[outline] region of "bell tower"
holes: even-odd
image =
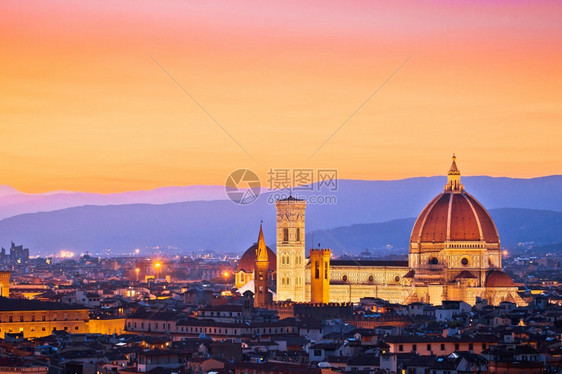
[[[331,254],[331,249],[310,249],[311,280],[311,303],[329,303],[330,262]]]
[[[254,293],[254,307],[263,308],[267,306],[269,298],[268,296],[269,290],[268,291],[269,277],[269,262],[268,255],[263,233],[262,225],[260,223],[260,228],[256,250],[256,256],[254,280],[254,284],[255,288]]]
[[[1,271],[0,274],[0,296],[3,297],[9,297],[10,280],[11,272],[7,271]]]
[[[289,196],[288,198],[276,201],[277,219],[277,301],[284,301],[289,299],[296,302],[305,302],[305,215],[306,201]]]

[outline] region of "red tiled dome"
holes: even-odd
[[[493,220],[483,206],[473,197],[465,191],[460,179],[460,172],[456,164],[456,158],[453,154],[452,163],[448,175],[448,179],[443,192],[436,196],[422,211],[414,225],[410,239],[412,243],[442,243],[448,241],[483,241],[490,243],[499,244],[499,236]]]
[[[257,243],[246,250],[242,256],[237,266],[237,271],[243,270],[246,272],[250,272],[254,271],[256,256]],[[275,272],[276,270],[276,254],[268,247],[266,247],[267,251],[269,265],[268,263],[268,270]]]
[[[485,283],[485,287],[514,287],[515,285],[511,277],[507,274],[500,270],[495,270],[490,272],[487,277]]]
[[[473,197],[464,191],[448,191],[446,190],[437,196],[425,207],[414,225],[411,235],[411,242],[436,242],[436,243],[448,241],[478,241],[483,240],[489,243],[499,243],[499,235],[491,217],[482,205]]]

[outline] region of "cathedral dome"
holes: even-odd
[[[254,271],[256,259],[256,250],[259,244],[255,243],[255,244],[248,248],[242,256],[239,261],[237,267],[237,272],[242,270],[248,273]],[[269,270],[275,272],[276,270],[276,254],[268,247],[266,247],[267,251],[268,261],[269,262],[268,267]]]
[[[464,191],[464,187],[460,183],[460,173],[456,165],[455,156],[448,175],[448,181],[443,192],[436,196],[423,210],[415,222],[411,235],[411,242],[440,243],[450,241],[482,241],[499,244],[500,240],[495,224],[487,211],[473,196]]]
[[[495,270],[490,272],[486,278],[485,287],[514,287],[515,285],[512,279],[509,275],[504,272],[500,270]]]

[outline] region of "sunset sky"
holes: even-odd
[[[174,185],[223,184],[231,170],[249,167],[265,178],[268,168],[337,168],[341,179],[392,179],[445,174],[453,151],[463,175],[530,177],[562,173],[562,1],[554,1],[236,1],[0,1],[0,183],[27,192],[65,190],[109,193]],[[323,147],[310,157],[384,81],[388,81]],[[209,114],[233,137],[225,133]]]

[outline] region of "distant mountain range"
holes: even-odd
[[[24,213],[51,211],[71,207],[87,205],[116,205],[142,203],[153,204],[162,204],[176,202],[213,200],[226,199],[224,186],[191,186],[165,187],[147,191],[134,191],[118,193],[106,194],[60,191],[34,194],[22,193],[9,186],[0,186],[0,219]]]
[[[407,218],[394,220],[388,222],[368,224],[360,224],[325,230],[317,230],[307,234],[307,243],[312,247],[320,243],[322,247],[330,248],[335,252],[341,254],[356,254],[364,249],[369,249],[373,255],[383,255],[393,251],[390,249],[407,249],[409,244],[409,238],[416,218]],[[498,229],[502,246],[515,249],[521,242],[527,245],[541,246],[545,243],[558,243],[547,245],[544,249],[557,250],[562,250],[562,212],[514,208],[489,209],[489,211]]]
[[[383,181],[340,180],[337,191],[322,190],[322,194],[336,196],[338,202],[347,206],[349,210],[341,224],[379,222],[416,215],[430,199],[441,190],[446,181],[444,176],[410,178],[401,180]],[[225,186],[187,186],[165,187],[147,191],[135,191],[106,194],[60,191],[34,194],[20,192],[9,186],[0,185],[0,219],[24,213],[42,212],[87,205],[158,204],[191,201],[226,200]],[[510,207],[562,211],[562,176],[558,175],[529,179],[499,178],[483,176],[463,177],[463,181],[469,192],[475,196],[489,209],[495,208]],[[298,195],[309,196],[311,192],[297,190]],[[355,211],[362,208],[366,204],[370,208],[368,212]],[[339,215],[342,211],[335,211],[334,215]],[[350,219],[356,216],[359,220]]]
[[[0,244],[6,246],[13,240],[31,248],[32,252],[52,253],[62,249],[97,252],[106,248],[122,251],[159,246],[179,251],[208,250],[242,252],[256,240],[260,220],[264,220],[264,230],[268,245],[275,246],[275,207],[270,201],[273,193],[265,191],[253,204],[241,206],[225,199],[223,186],[191,186],[103,195],[66,192],[34,195],[15,193],[8,187],[0,188],[0,211],[5,218],[0,223]],[[319,192],[295,191],[296,196],[308,197],[312,195],[333,197],[337,200],[329,204],[308,204],[307,211],[308,247],[319,242],[341,253],[345,250],[352,252],[391,245],[396,248],[406,248],[414,218],[421,210],[444,186],[446,177],[428,177],[389,181],[370,181],[340,180],[336,191],[323,190]],[[520,241],[532,241],[543,244],[562,242],[558,211],[562,211],[562,175],[529,179],[478,177],[462,177],[468,191],[490,210],[499,228],[503,245],[514,245]],[[519,208],[512,211],[494,208]],[[29,213],[13,215],[20,211]]]

